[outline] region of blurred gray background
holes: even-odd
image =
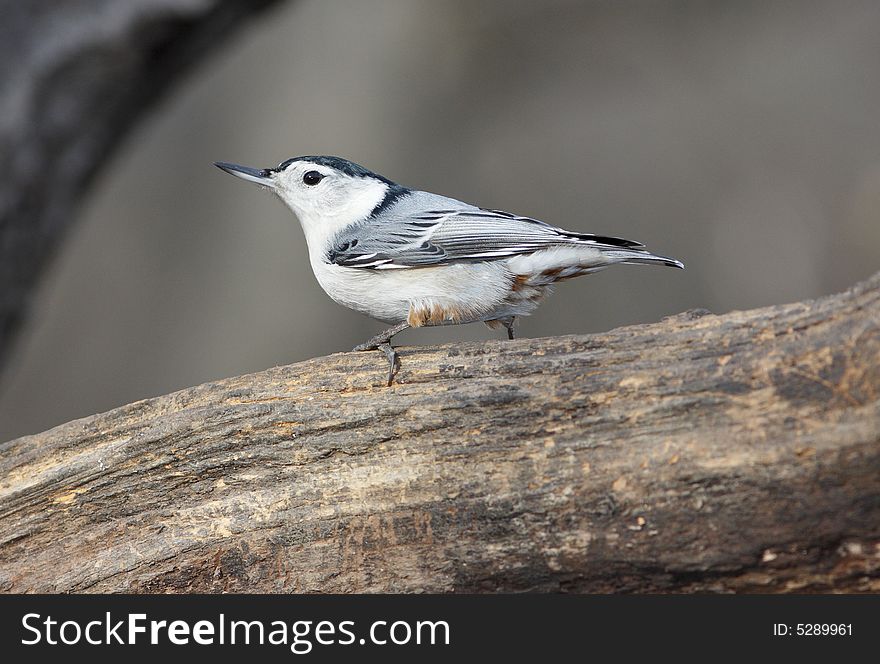
[[[214,159],[265,167],[298,154],[335,154],[349,158],[404,184],[539,218],[571,229],[633,238],[687,263],[687,271],[629,265],[563,284],[535,315],[520,322],[521,337],[585,333],[657,319],[692,307],[706,307],[716,313],[808,298],[843,289],[880,268],[880,2],[540,2],[393,0],[297,0],[268,13],[187,81],[140,127],[104,170],[41,287],[39,299],[0,378],[0,440],[39,431],[71,419],[210,380],[349,349],[383,326],[339,306],[324,295],[311,274],[302,234],[294,217],[275,198],[212,167]],[[404,332],[400,344],[428,344],[503,336],[481,325]]]

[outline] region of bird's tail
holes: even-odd
[[[614,248],[610,249],[603,249],[602,254],[618,263],[633,264],[659,264],[682,269],[684,268],[684,264],[680,261],[672,258],[653,254],[643,249],[627,249]]]

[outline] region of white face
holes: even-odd
[[[352,177],[330,167],[309,162],[293,162],[281,171],[271,173],[266,183],[296,215],[300,221],[310,248],[323,249],[323,241],[350,224],[365,218],[385,197],[389,185],[375,179],[367,177]]]
[[[304,231],[312,258],[324,252],[331,237],[347,226],[365,218],[383,201],[388,190],[388,184],[371,177],[357,177],[346,174],[332,167],[307,161],[293,161],[281,170],[271,169],[258,169],[217,161],[216,166],[235,176],[266,187],[276,193],[297,216]]]

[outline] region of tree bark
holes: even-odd
[[[150,105],[181,78],[190,65],[208,53],[247,18],[276,0],[0,0],[0,159],[4,167],[0,185],[0,363],[26,309],[35,284],[47,260],[76,215],[77,204],[84,189],[123,136]]]
[[[402,367],[394,387],[384,388],[386,360],[379,352],[344,353],[207,384],[139,402],[4,444],[0,461],[0,589],[9,592],[481,592],[485,591],[870,592],[880,591],[880,274],[844,293],[813,301],[716,316],[701,311],[597,335],[401,348]]]

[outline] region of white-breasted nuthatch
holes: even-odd
[[[530,314],[551,291],[554,282],[598,271],[616,263],[647,263],[683,268],[681,261],[649,253],[642,244],[625,239],[567,231],[539,220],[493,209],[480,208],[452,198],[406,188],[343,158],[328,156],[302,156],[286,160],[274,168],[258,169],[225,162],[214,163],[226,172],[271,189],[296,214],[304,231],[313,272],[324,291],[340,304],[393,325],[353,350],[382,350],[389,361],[388,386],[400,363],[390,342],[394,335],[410,327],[483,322],[494,328],[504,326],[513,340],[515,318]]]

